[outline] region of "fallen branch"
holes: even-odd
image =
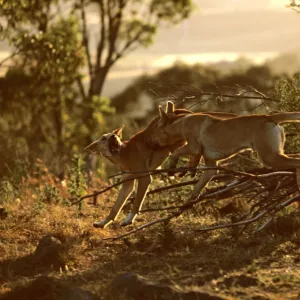
[[[144,175],[137,176],[133,176],[129,178],[122,180],[103,189],[92,194],[85,195],[79,198],[79,199],[75,198],[71,198],[68,200],[73,203],[70,205],[75,205],[84,200],[88,198],[94,197],[98,195],[102,194],[122,184],[125,182],[135,179],[141,178],[150,175],[148,174],[152,175],[164,173],[168,173],[169,171],[176,172],[188,171],[199,170],[220,169],[222,168],[220,167],[207,167],[203,168],[177,168],[167,169],[151,170],[132,172],[124,172],[117,175],[116,176],[127,174],[140,174],[142,173]],[[181,187],[182,186],[187,185],[189,184],[182,183]],[[188,183],[191,184],[195,183],[193,180],[192,183]],[[77,200],[74,202],[71,201]],[[166,189],[168,189],[167,186]]]
[[[116,240],[130,235],[142,230],[155,224],[162,223],[163,223],[179,216],[187,210],[193,207],[193,206],[201,201],[206,198],[211,198],[226,192],[231,189],[235,188],[241,184],[241,182],[239,182],[223,190],[218,191],[210,193],[206,193],[202,195],[196,199],[192,199],[192,200],[184,204],[179,206],[170,207],[167,209],[179,209],[179,211],[173,213],[166,217],[162,218],[152,221],[140,226],[135,229],[123,234],[112,237],[105,238],[104,240]]]
[[[248,214],[244,215],[244,217],[237,222],[221,224],[216,224],[195,230],[201,232],[233,227],[242,226],[245,228],[269,215],[267,221],[257,230],[261,230],[274,219],[275,215],[285,207],[296,201],[300,201],[299,189],[296,185],[295,172],[289,171],[273,171],[265,174],[265,170],[261,170],[261,175],[257,169],[255,174],[233,171],[229,174],[237,178],[233,181],[214,189],[210,189],[195,199],[192,199],[183,204],[163,207],[159,208],[148,208],[139,212],[142,213],[160,211],[172,211],[167,216],[151,221],[123,234],[105,238],[105,240],[115,240],[120,239],[152,226],[156,224],[168,222],[173,219],[178,217],[198,204],[204,207],[213,201],[221,201],[229,197],[240,195],[244,197],[249,197],[253,203]],[[194,180],[191,181],[172,185],[165,187],[159,188],[150,192],[154,193],[189,184],[193,184]]]

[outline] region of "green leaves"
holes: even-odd
[[[150,4],[150,11],[158,17],[160,21],[164,21],[175,24],[178,23],[184,19],[188,18],[195,6],[190,0],[168,0],[164,1],[156,0],[152,0]]]
[[[300,111],[300,76],[299,74],[291,78],[282,78],[276,81],[274,92],[274,97],[278,102],[278,109],[282,111]],[[300,141],[299,137],[300,123],[291,123],[284,125],[288,133],[287,135],[286,152],[291,153],[300,153]]]
[[[274,90],[274,95],[276,100],[279,101],[279,109],[283,111],[300,111],[300,75],[295,75],[292,79],[286,78],[287,77],[277,80],[276,82]]]

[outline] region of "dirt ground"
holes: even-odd
[[[228,229],[204,233],[194,231],[212,216],[201,217],[194,211],[188,212],[166,225],[157,225],[123,239],[115,241],[106,241],[102,239],[123,233],[159,215],[147,214],[140,216],[135,225],[123,229],[117,223],[104,230],[92,228],[92,223],[105,215],[112,204],[113,196],[109,199],[103,198],[97,206],[85,204],[81,212],[74,206],[70,207],[59,204],[36,205],[33,199],[24,200],[20,199],[5,206],[9,214],[0,221],[0,294],[5,300],[5,295],[17,287],[24,286],[43,275],[58,279],[67,284],[92,292],[101,299],[110,299],[110,285],[117,275],[128,272],[141,275],[149,279],[183,288],[198,287],[202,290],[211,292],[229,299],[300,299],[300,230],[267,230],[256,234],[246,231],[237,239],[236,230]],[[34,266],[30,263],[30,258],[42,237],[50,234],[58,238],[67,250],[62,265]],[[118,220],[124,218],[123,213]]]

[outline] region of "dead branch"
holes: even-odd
[[[216,196],[226,192],[231,189],[237,187],[240,182],[235,183],[237,184],[233,184],[229,187],[226,187],[223,191],[222,189],[218,191],[211,193],[206,193],[202,195],[196,199],[190,201],[185,204],[178,206],[171,207],[168,209],[179,209],[179,211],[171,213],[169,216],[152,221],[140,226],[135,229],[123,234],[112,237],[105,238],[105,240],[116,240],[127,236],[135,233],[142,230],[155,224],[162,223],[164,223],[171,220],[171,219],[176,218],[182,214],[187,210],[191,208],[197,203],[201,201],[206,198],[211,198],[214,196]]]
[[[197,232],[201,232],[221,229],[242,226],[243,230],[250,225],[267,218],[261,226],[256,231],[262,230],[272,221],[281,210],[293,203],[300,200],[299,190],[296,184],[295,176],[295,172],[289,171],[269,171],[267,174],[265,169],[256,169],[254,173],[230,171],[226,170],[231,176],[235,178],[232,182],[228,181],[223,185],[213,189],[208,190],[198,197],[183,204],[157,208],[148,208],[139,212],[142,213],[160,211],[169,211],[168,215],[158,219],[151,221],[123,234],[107,238],[104,240],[117,240],[138,232],[159,223],[165,223],[180,216],[186,211],[191,209],[196,205],[200,204],[203,208],[213,202],[218,202],[230,197],[242,196],[247,198],[251,204],[250,211],[246,214],[237,222],[219,224],[215,224],[194,230]],[[159,188],[148,193],[156,193],[189,184],[192,184],[196,181],[192,180],[187,182],[172,185],[165,187]],[[229,175],[226,173],[220,175]]]
[[[144,177],[150,175],[172,172],[193,171],[200,171],[216,169],[225,172],[234,176],[243,176],[247,178],[251,178],[259,181],[267,177],[279,175],[289,175],[294,174],[294,172],[284,171],[277,171],[267,174],[261,174],[257,175],[245,172],[230,170],[224,167],[218,166],[201,166],[203,167],[191,168],[176,168],[168,169],[148,170],[132,172],[123,172],[116,175],[117,176],[127,174],[143,174],[138,176],[133,176],[129,178],[120,181],[92,194],[85,195],[79,198],[70,198],[69,200],[72,204],[70,205],[75,205],[84,200],[104,193],[118,186],[127,181]],[[177,187],[179,186],[170,186],[163,189],[165,190]],[[195,182],[192,182],[188,184],[183,183],[181,186],[192,184]]]
[[[266,209],[258,214],[254,217],[243,221],[233,223],[229,223],[218,225],[211,226],[202,228],[195,230],[197,232],[210,231],[218,229],[234,227],[242,225],[244,225],[252,223],[260,219],[268,213],[270,213],[270,209]],[[300,195],[298,195],[294,197],[277,206],[273,213],[272,212],[272,217],[263,225],[259,228],[261,229],[265,227],[270,221],[270,219],[273,220],[276,213],[277,213],[282,209],[292,203],[300,200]]]
[[[174,171],[179,172],[186,171],[214,169],[219,169],[219,167],[206,167],[204,168],[179,168],[167,169],[138,171],[136,172],[125,172],[114,175],[114,177],[126,174],[140,174],[142,173],[144,175],[135,176],[122,180],[121,180],[116,183],[106,187],[99,191],[97,191],[92,194],[85,195],[79,198],[72,198],[68,199],[73,203],[70,205],[75,205],[84,200],[88,198],[94,197],[98,195],[102,194],[130,180],[135,179],[141,178],[149,175],[149,174],[153,175],[157,174],[166,173],[170,171]],[[159,189],[161,190],[158,191],[154,190],[147,193],[147,195],[173,188],[188,185],[190,185],[195,183],[199,180],[193,180],[189,182],[190,183],[185,182],[165,187]]]
[[[214,85],[219,92],[206,92],[190,84],[182,82],[171,82],[167,84],[163,85],[153,82],[148,82],[154,86],[154,87],[149,90],[158,98],[164,97],[170,97],[169,93],[172,93],[171,98],[172,96],[174,101],[178,98],[173,93],[180,92],[184,95],[180,98],[184,99],[180,102],[184,102],[193,99],[194,101],[195,97],[199,97],[208,96],[222,99],[223,98],[250,99],[257,99],[269,101],[274,101],[276,100],[265,95],[253,87],[248,85],[244,87],[237,86],[238,91],[235,93],[222,93],[219,87],[215,83]],[[244,95],[251,92],[258,96],[252,95]],[[206,98],[205,102],[208,100]]]

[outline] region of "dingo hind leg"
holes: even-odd
[[[277,155],[273,155],[273,161],[269,164],[272,168],[277,169],[282,169],[295,168],[296,170],[296,179],[299,190],[300,188],[300,159],[290,157],[284,154],[275,154]]]
[[[176,149],[170,156],[169,161],[168,168],[172,169],[177,167],[178,158],[182,156],[189,155],[191,156],[191,164],[193,167],[196,166],[196,162],[198,164],[202,156],[201,146],[199,145],[188,142],[188,143],[181,147]],[[168,174],[170,176],[174,175],[177,172],[173,171],[169,171]]]
[[[189,160],[185,167],[188,168],[197,168],[198,165],[201,159],[202,155],[200,154],[196,155],[191,155],[189,158]],[[192,178],[196,176],[197,170],[190,170],[188,171],[183,171],[178,174],[178,177],[183,177],[188,173]]]
[[[300,189],[300,158],[290,157],[284,154],[284,150],[285,136],[283,127],[273,124],[268,123],[266,127],[261,130],[259,135],[255,139],[255,149],[257,152],[259,157],[264,164],[274,169],[282,169],[295,168],[297,176],[297,184]]]

